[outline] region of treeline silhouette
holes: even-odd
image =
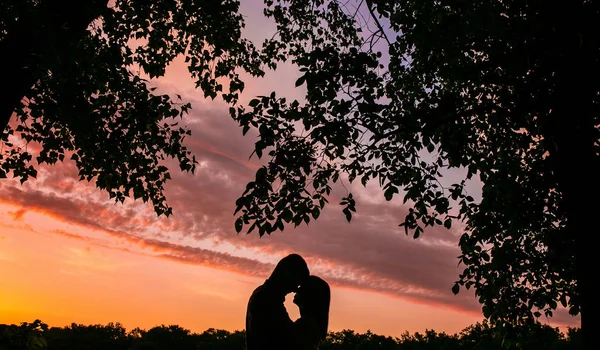
[[[65,327],[50,327],[39,320],[29,323],[23,323],[19,325],[0,325],[0,350],[120,350],[244,350],[244,331],[228,331],[211,328],[201,333],[195,333],[176,325],[162,325],[146,330],[137,328],[127,331],[120,323],[110,323],[106,325],[83,325],[74,323]],[[320,346],[320,350],[449,350],[460,349],[477,350],[514,349],[531,350],[546,349],[550,350],[581,349],[580,328],[568,328],[567,333],[561,333],[559,329],[537,323],[522,329],[502,330],[492,327],[485,321],[469,326],[457,334],[450,334],[428,330],[423,333],[417,332],[413,334],[406,332],[399,337],[382,336],[370,332],[360,333],[350,330],[331,332],[324,343]]]

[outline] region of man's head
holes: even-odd
[[[310,274],[306,261],[298,254],[290,254],[279,261],[268,280],[277,285],[287,294],[295,291],[298,287]]]

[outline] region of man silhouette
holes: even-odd
[[[284,305],[286,295],[297,290],[298,286],[310,275],[308,267],[304,259],[299,254],[290,254],[279,261],[269,278],[260,286],[255,289],[249,300],[246,316],[246,350],[285,350],[291,348],[293,322],[290,318]]]

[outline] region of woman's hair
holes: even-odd
[[[330,302],[331,297],[330,292],[330,288],[327,282],[316,276],[311,275],[302,285],[303,297],[303,306],[300,312],[306,314],[300,316],[309,316],[314,319],[317,323],[321,340],[324,340],[328,331],[328,325]]]

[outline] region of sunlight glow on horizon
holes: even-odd
[[[99,239],[95,241],[77,240],[48,232],[58,229],[73,230],[74,226],[41,214],[31,213],[24,215],[35,215],[31,225],[25,223],[23,219],[15,220],[9,215],[1,214],[0,259],[0,273],[6,282],[0,288],[0,323],[16,323],[40,319],[52,326],[64,326],[72,323],[91,324],[118,322],[130,329],[137,327],[148,329],[161,324],[176,324],[196,332],[212,328],[239,330],[244,328],[245,308],[249,295],[264,279],[208,267],[178,263],[147,255],[99,246],[98,242],[111,242],[112,237],[105,237],[82,227],[78,233]],[[473,313],[409,301],[379,293],[333,286],[330,329],[334,330],[351,329],[360,332],[370,330],[379,334],[398,336],[405,331],[414,332],[429,329],[455,333],[480,320],[481,316]],[[289,295],[285,304],[293,320],[299,316]],[[2,213],[14,213],[18,207],[0,205]]]
[[[17,323],[39,319],[53,326],[64,326],[73,322],[87,324],[119,322],[129,329],[136,327],[149,328],[162,324],[176,324],[197,332],[210,328],[237,330],[244,328],[245,308],[249,295],[264,279],[202,266],[177,263],[151,256],[99,246],[97,242],[113,240],[83,228],[77,233],[100,239],[96,241],[77,240],[48,232],[57,229],[73,230],[73,226],[41,214],[30,213],[31,226],[22,217],[20,222],[6,214],[2,214],[0,246],[0,273],[6,282],[0,288],[0,323]],[[456,332],[479,320],[479,316],[411,302],[381,294],[333,286],[332,291],[331,330],[353,329],[357,331],[370,330],[381,334],[398,335],[405,331],[423,331],[430,328],[451,332]],[[292,318],[299,317],[289,295],[285,304]],[[15,212],[16,207],[0,205],[2,213]]]

